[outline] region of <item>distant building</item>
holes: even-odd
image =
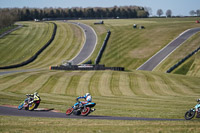
[[[39,22],[41,20],[37,19],[34,19],[35,22]]]

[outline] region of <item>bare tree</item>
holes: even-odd
[[[144,7],[144,10],[150,14],[148,15],[152,15],[152,8],[150,7]]]
[[[197,17],[198,16],[200,16],[200,9],[196,10]]]
[[[158,9],[157,11],[157,15],[160,17],[162,14],[163,16],[163,10],[162,9]]]
[[[171,17],[172,16],[172,12],[169,8],[166,12],[166,17]]]
[[[188,13],[192,16],[193,16],[197,13],[193,10],[192,10]]]

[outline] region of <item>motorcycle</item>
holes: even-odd
[[[19,111],[20,110],[24,108],[25,108],[25,110],[33,111],[35,109],[39,106],[41,99],[39,96],[40,95],[34,95],[34,97],[29,96],[31,95],[25,95],[28,97],[21,103],[20,104],[18,107]],[[33,102],[30,102],[31,101]]]
[[[71,115],[73,113],[75,115],[77,115],[86,116],[92,112],[93,112],[96,110],[91,107],[93,107],[97,104],[92,102],[87,103],[81,102],[78,100],[77,99],[77,103],[73,104],[75,105],[73,106],[68,109],[67,108],[66,115]]]
[[[185,119],[187,120],[191,120],[195,115],[196,114],[200,116],[200,104],[198,103],[195,107],[190,109],[190,110],[185,113]]]

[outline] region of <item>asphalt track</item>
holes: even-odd
[[[95,49],[97,42],[97,36],[94,30],[89,26],[81,23],[71,22],[66,22],[69,23],[74,24],[78,26],[83,30],[85,37],[85,42],[82,48],[78,54],[72,59],[69,61],[72,62],[73,65],[77,65],[84,62],[87,58],[89,58]]]
[[[138,68],[137,69],[137,70],[141,70],[152,71],[157,66],[164,60],[175,50],[182,44],[190,37],[196,33],[200,31],[200,27],[196,28],[195,28],[187,30],[182,33],[175,39],[162,49],[153,56],[142,65]]]
[[[6,32],[0,35],[0,39],[1,38],[14,31],[24,26],[18,23],[15,24],[18,25],[17,27]]]
[[[19,110],[16,108],[1,106],[0,107],[0,117],[1,115],[6,116],[15,116],[32,117],[38,117],[53,118],[57,118],[74,119],[88,119],[105,120],[133,120],[150,121],[182,121],[185,119],[173,119],[155,118],[146,118],[128,117],[123,117],[105,116],[90,115],[86,116],[78,116],[72,115],[68,116],[64,113],[53,112],[48,110],[39,110],[33,111]]]

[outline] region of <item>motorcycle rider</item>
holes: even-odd
[[[196,118],[200,118],[200,99],[197,99],[197,102],[199,105],[197,109],[197,113]]]
[[[37,99],[39,98],[39,94],[36,92],[33,93],[35,94],[26,94],[26,95],[28,98],[28,104],[30,104],[34,102],[34,98]]]
[[[80,96],[76,98],[77,102],[79,99],[85,99],[85,101],[80,102],[79,107],[84,107],[85,109],[85,104],[92,102],[92,95],[91,97],[90,93],[86,93],[84,96]],[[93,111],[94,111],[94,110],[93,109]]]

